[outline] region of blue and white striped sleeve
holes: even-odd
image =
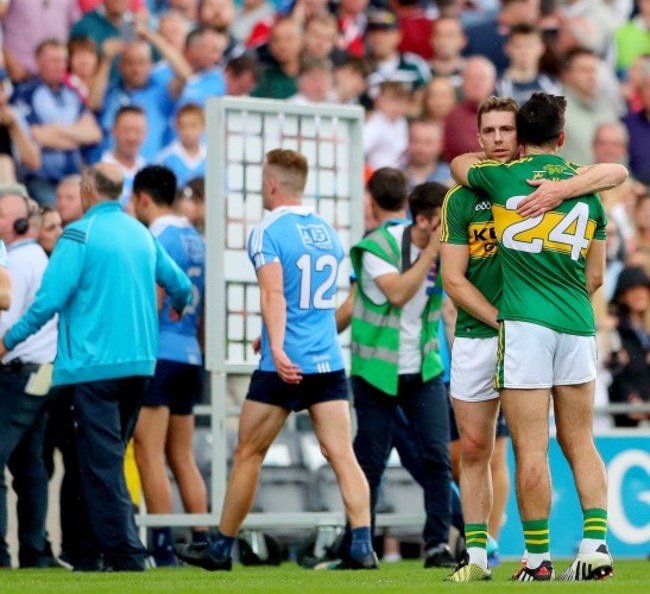
[[[270,232],[270,228],[263,224],[259,224],[252,232],[249,238],[248,247],[248,255],[254,266],[256,273],[263,265],[280,261],[279,253],[275,242]]]

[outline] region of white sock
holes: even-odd
[[[534,553],[528,552],[527,563],[527,568],[534,569],[538,568],[542,563],[544,561],[550,561],[551,559],[550,552],[540,553]]]
[[[484,569],[488,568],[487,554],[487,550],[485,548],[477,547],[469,547],[467,550],[469,557],[469,563],[478,565]]]
[[[579,550],[579,554],[589,554],[595,552],[600,545],[606,544],[606,541],[603,539],[583,538],[580,544]]]

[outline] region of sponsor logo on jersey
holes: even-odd
[[[470,257],[479,258],[485,258],[495,255],[497,251],[497,237],[493,221],[487,221],[489,222],[473,223],[468,226],[468,237],[469,241]]]
[[[332,240],[326,226],[321,224],[305,225],[296,225],[302,240],[304,246],[312,247],[323,250],[332,248]]]
[[[475,206],[475,211],[483,211],[490,210],[492,205],[491,206],[491,202],[487,201],[482,201]]]

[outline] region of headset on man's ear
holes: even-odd
[[[30,204],[29,199],[23,196],[23,201],[24,199],[27,215],[27,216],[16,219],[13,224],[13,228],[14,232],[18,235],[23,235],[27,233],[30,225],[29,220],[33,214],[33,210]]]

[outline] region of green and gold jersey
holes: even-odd
[[[498,307],[502,291],[502,280],[500,258],[497,257],[497,241],[489,198],[483,193],[461,186],[456,186],[447,193],[443,206],[441,230],[441,242],[469,246],[469,260],[466,277],[491,303]],[[462,308],[458,308],[458,312],[455,335],[461,337],[484,338],[497,336],[497,331],[471,315]]]
[[[516,211],[518,203],[533,190],[526,180],[543,178],[558,181],[576,175],[576,166],[555,155],[545,154],[525,157],[507,164],[490,161],[482,162],[470,168],[468,178],[471,187],[484,191],[490,196],[503,273],[503,293],[499,310],[499,319],[525,321],[545,326],[562,333],[578,335],[595,335],[594,314],[586,287],[585,270],[585,258],[592,239],[604,240],[606,220],[603,206],[599,198],[593,194],[565,201],[555,209],[537,217],[523,218]]]

